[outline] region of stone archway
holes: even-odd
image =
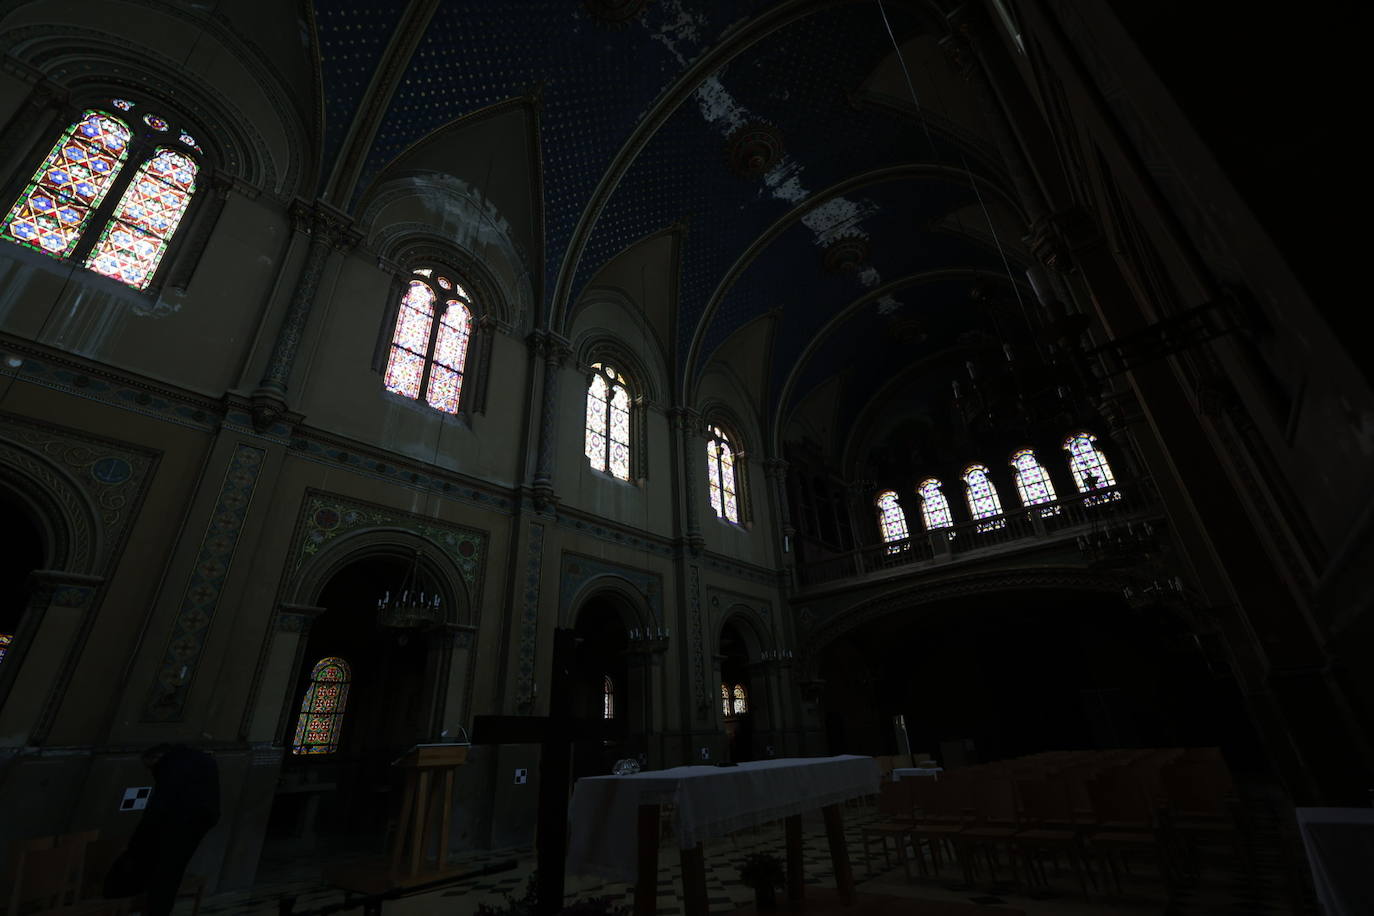
[[[726,610],[716,631],[714,645],[714,684],[720,692],[716,703],[719,726],[725,736],[724,752],[730,760],[745,761],[779,755],[781,718],[778,702],[782,694],[778,659],[767,626],[754,610],[742,604],[737,604]]]

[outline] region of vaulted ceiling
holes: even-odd
[[[1019,220],[981,113],[937,46],[946,28],[938,4],[904,0],[649,0],[415,1],[312,0],[323,107],[322,188],[361,135],[360,168],[343,204],[356,206],[409,148],[511,99],[528,98],[537,129],[537,167],[528,177],[542,184],[542,209],[532,220],[531,270],[550,327],[565,330],[578,298],[607,275],[669,277],[671,310],[657,317],[675,401],[690,402],[714,358],[751,363],[743,373],[761,425],[776,446],[789,437],[788,418],[823,389],[836,454],[858,418],[904,369],[929,364],[942,384],[912,383],[910,391],[949,392],[947,362],[932,357],[960,350],[986,321],[968,300],[977,279],[1020,274]],[[486,176],[462,176],[485,187],[517,157],[490,151]],[[674,232],[677,245],[639,243]]]

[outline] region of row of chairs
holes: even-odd
[[[4,867],[0,898],[5,916],[125,916],[138,898],[104,899],[101,895],[105,874],[124,847],[121,841],[101,838],[97,829],[31,838],[13,844]],[[186,875],[177,897],[193,899],[192,916],[198,914],[205,887],[205,876]]]
[[[1198,876],[1201,849],[1223,839],[1230,844],[1246,869],[1250,867],[1243,811],[1234,798],[1230,773],[1216,748],[1056,752],[956,770],[934,779],[903,780],[883,783],[878,801],[881,820],[862,828],[865,857],[872,871],[871,844],[881,841],[888,865],[888,843],[893,843],[909,877],[912,859],[926,875],[926,853],[937,872],[944,857],[958,864],[971,885],[985,866],[995,882],[1004,856],[1014,884],[1047,884],[1046,858],[1058,869],[1060,855],[1067,859],[1086,897],[1089,881],[1097,888],[1094,862],[1110,877],[1119,894],[1129,855],[1143,854],[1154,860],[1167,889]]]

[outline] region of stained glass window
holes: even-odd
[[[71,255],[91,214],[105,197],[126,160],[131,132],[124,122],[98,111],[87,111],[82,119],[69,127],[54,146],[0,227],[0,237],[59,258]]]
[[[732,716],[731,707],[731,696],[729,688],[726,684],[721,683],[721,695],[722,711],[723,717],[728,718]]]
[[[612,680],[609,675],[605,675],[603,686],[603,719],[613,719],[615,715],[614,694],[614,685]]]
[[[8,634],[0,634],[0,663],[3,663],[5,657],[12,642],[13,637]]]
[[[999,497],[988,475],[988,469],[982,465],[971,465],[964,473],[963,478],[966,484],[966,496],[973,519],[985,519],[1000,515],[1002,511]],[[1002,527],[1006,524],[1004,518],[977,526],[976,530],[980,532]]]
[[[735,684],[733,690],[733,713],[736,715],[741,715],[748,712],[748,707],[747,696],[745,688],[742,684]]]
[[[931,478],[921,482],[916,491],[920,498],[923,521],[928,531],[951,527],[953,523],[951,512],[938,480]]]
[[[630,460],[631,400],[624,375],[610,365],[599,363],[592,365],[593,373],[587,395],[584,451],[592,468],[609,473],[622,480],[631,479]]]
[[[195,188],[196,164],[189,156],[163,147],[142,165],[122,197],[113,217],[106,225],[85,264],[88,268],[138,289],[146,289],[166,249],[167,242],[183,217]]]
[[[905,540],[908,536],[906,520],[895,491],[889,490],[879,494],[875,501],[882,538],[887,543]]]
[[[708,471],[708,487],[711,504],[717,516],[730,522],[739,524],[738,490],[736,472],[736,455],[727,435],[718,427],[712,425],[709,429],[710,437],[707,443]]]
[[[464,375],[472,329],[473,317],[467,294],[461,285],[436,273],[431,267],[415,270],[399,306],[384,381],[387,390],[418,400],[423,390],[426,403],[445,413],[456,413],[460,406]]]
[[[169,128],[168,122],[162,118],[149,113],[144,115],[143,122],[153,129],[159,132],[166,132]]]
[[[126,112],[132,110],[136,103],[123,99],[116,98],[111,100],[112,105],[121,110]]]
[[[1033,450],[1027,448],[1015,452],[1011,458],[1011,464],[1015,470],[1015,481],[1022,505],[1026,507],[1056,501],[1057,495],[1052,481],[1035,456]]]
[[[1122,499],[1120,492],[1111,488],[1116,487],[1116,480],[1105,455],[1096,446],[1096,437],[1086,432],[1079,432],[1066,439],[1063,447],[1069,452],[1071,471],[1080,493],[1086,494],[1091,491],[1104,490],[1108,492],[1086,497],[1083,501],[1085,507]]]
[[[317,662],[312,670],[309,684],[303,698],[293,743],[293,754],[329,754],[337,751],[352,672],[346,661],[337,657],[326,657]]]

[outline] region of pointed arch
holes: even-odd
[[[340,657],[331,656],[320,659],[312,669],[309,683],[303,698],[293,742],[292,753],[298,755],[328,754],[337,752],[352,677],[350,665]]]
[[[972,517],[976,520],[993,518],[1002,515],[1003,510],[998,493],[989,476],[988,468],[980,463],[967,467],[962,476],[966,486],[966,498]],[[1005,526],[1005,519],[998,518],[978,526],[977,531],[984,532]]]
[[[952,527],[953,523],[952,516],[948,502],[942,491],[942,484],[937,478],[927,478],[920,483],[917,489],[917,493],[921,501],[921,510],[923,522],[928,531]]]

